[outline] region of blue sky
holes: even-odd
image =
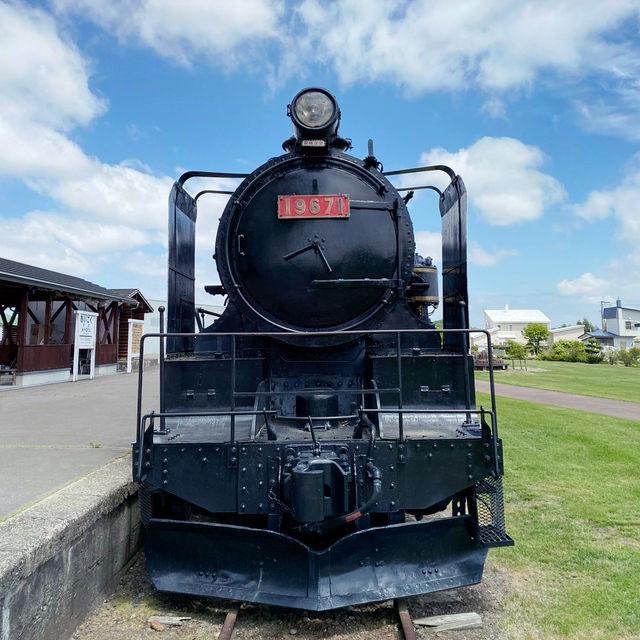
[[[557,326],[586,316],[599,324],[599,301],[621,298],[627,307],[640,303],[640,1],[540,1],[476,0],[458,3],[440,0],[389,1],[178,0],[54,0],[42,3],[0,2],[0,256],[77,275],[107,287],[138,287],[150,298],[163,297],[166,286],[166,199],[173,180],[185,169],[247,172],[281,151],[281,142],[292,133],[285,106],[303,86],[322,86],[335,93],[342,111],[341,134],[352,139],[356,156],[365,157],[367,138],[373,138],[377,156],[387,170],[445,162],[463,177],[469,191],[469,269],[472,323],[481,325],[483,308],[540,308]],[[211,256],[223,198],[202,199],[199,212],[197,272],[198,286],[218,282]],[[439,260],[439,214],[431,191],[413,199],[411,209],[419,250]]]

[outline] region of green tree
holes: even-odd
[[[528,339],[528,343],[531,347],[532,350],[535,355],[539,354],[541,342],[545,340],[549,335],[549,331],[545,325],[537,323],[532,323],[523,329],[523,335]]]
[[[584,325],[585,333],[596,331],[597,327],[592,323],[585,317],[581,320],[579,320],[575,323],[578,325]]]
[[[521,359],[526,358],[528,351],[527,346],[516,342],[510,339],[507,344],[505,354],[508,358]]]

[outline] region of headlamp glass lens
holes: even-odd
[[[295,114],[299,121],[304,125],[311,128],[319,128],[325,126],[331,119],[334,113],[334,106],[332,101],[326,94],[316,91],[311,91],[301,95],[296,101],[294,106]]]

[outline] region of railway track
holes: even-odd
[[[408,610],[407,604],[405,599],[395,599],[394,606],[398,619],[402,635],[400,636],[406,640],[417,640],[415,629]],[[231,640],[239,612],[241,607],[241,603],[234,603],[230,606],[217,640]]]

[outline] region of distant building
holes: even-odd
[[[546,342],[548,346],[552,346],[556,342],[560,340],[577,341],[585,333],[585,329],[584,325],[573,325],[571,326],[561,327],[549,330],[549,335]]]
[[[145,308],[140,306],[141,296],[130,296],[132,290],[111,290],[75,276],[52,271],[0,257],[0,322],[3,326],[0,341],[0,379],[19,386],[67,381],[72,375],[74,356],[79,355],[76,373],[84,374],[93,367],[94,375],[114,374],[117,370],[120,316],[135,313],[144,315]],[[76,317],[94,316],[94,347],[75,350]]]
[[[602,317],[605,325],[602,331],[597,331],[585,333],[580,336],[580,340],[585,341],[593,337],[601,346],[618,349],[629,349],[640,344],[640,309],[636,309],[622,306],[622,301],[618,299],[615,307],[604,308]]]
[[[490,332],[492,344],[505,344],[510,341],[526,345],[527,339],[522,332],[529,324],[541,324],[549,329],[550,319],[539,310],[531,309],[510,309],[506,304],[504,309],[494,310],[484,310],[485,329]],[[486,345],[486,336],[482,334],[472,334],[471,343],[476,344],[481,348]]]
[[[165,311],[164,321],[165,325],[164,329],[166,333],[167,313],[166,315],[167,301],[159,299],[149,299],[148,303],[153,307],[154,311],[145,315],[143,329],[143,333],[158,333],[160,330],[160,320],[159,307],[164,307]],[[199,313],[200,322],[205,326],[210,325],[215,318],[223,313],[225,307],[221,305],[216,305],[196,304],[196,309],[201,309],[205,313]],[[159,340],[156,338],[149,338],[145,340],[145,356],[156,356],[156,360],[159,353]],[[199,326],[196,322],[196,332]]]

